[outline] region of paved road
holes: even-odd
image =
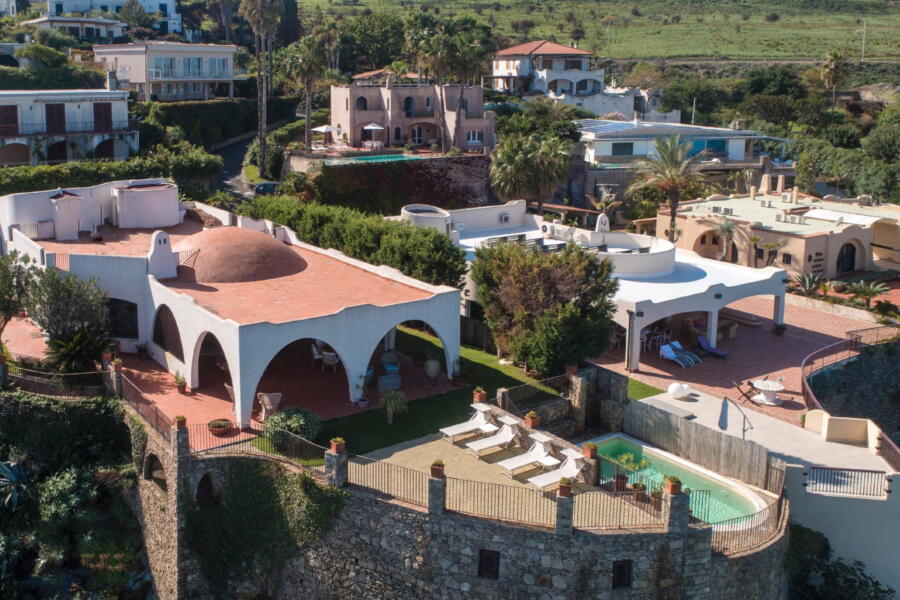
[[[243,197],[245,193],[249,191],[249,187],[245,185],[240,176],[244,156],[252,138],[251,138],[226,146],[214,152],[223,158],[224,163],[223,170],[221,174],[214,184],[214,189],[228,191]]]

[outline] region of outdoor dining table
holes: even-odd
[[[760,404],[777,406],[782,404],[782,400],[777,397],[777,393],[784,390],[783,384],[772,380],[757,380],[751,382],[755,389],[757,389],[760,393],[752,397],[752,400]]]

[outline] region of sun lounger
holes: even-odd
[[[445,440],[453,443],[455,437],[458,436],[477,432],[486,433],[491,433],[497,431],[497,426],[491,423],[489,415],[484,411],[476,411],[468,421],[444,428],[439,430]]]
[[[584,462],[580,459],[569,455],[558,469],[529,478],[528,482],[536,487],[540,492],[551,486],[556,485],[564,478],[574,479],[580,473],[584,467]]]
[[[692,365],[702,362],[701,358],[695,354],[689,351],[687,351],[681,346],[680,342],[676,340],[672,340],[669,345],[674,349],[676,353],[683,358],[687,359]]]
[[[686,368],[687,366],[691,366],[691,363],[686,359],[678,355],[670,345],[664,345],[660,347],[659,355],[662,358],[673,361],[680,365],[682,368]]]
[[[558,465],[560,460],[550,456],[548,444],[535,441],[526,453],[501,461],[497,463],[501,470],[502,474],[512,478],[516,470],[522,468],[536,466],[549,467]]]
[[[723,350],[719,349],[711,346],[707,338],[703,335],[698,335],[697,339],[699,347],[705,352],[712,355],[720,358],[724,358],[728,356],[730,352]]]
[[[470,442],[466,443],[469,453],[479,458],[481,453],[496,448],[508,446],[517,436],[516,426],[504,424],[502,428],[495,434],[491,436]]]

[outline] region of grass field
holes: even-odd
[[[831,48],[842,49],[849,58],[859,58],[862,37],[863,21],[867,21],[866,56],[871,59],[900,59],[900,5],[864,0],[832,3],[842,8],[825,8],[826,3],[813,0],[754,1],[715,0],[628,2],[589,2],[569,0],[502,0],[495,2],[480,0],[456,0],[450,3],[433,0],[361,0],[357,2],[330,2],[326,0],[310,0],[305,6],[319,7],[327,15],[356,16],[366,10],[404,14],[424,10],[444,16],[474,16],[493,25],[496,32],[511,38],[521,38],[512,28],[513,21],[532,20],[535,24],[528,34],[528,39],[547,38],[569,44],[574,22],[586,33],[579,47],[595,51],[598,56],[613,58],[705,58],[776,59],[819,58]],[[764,17],[773,13],[779,18],[770,23]],[[631,14],[634,7],[638,8],[639,15]]]

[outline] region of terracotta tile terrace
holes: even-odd
[[[138,257],[146,255],[150,251],[151,238],[155,231],[160,230],[168,233],[173,245],[179,241],[203,230],[203,225],[196,221],[186,219],[183,223],[171,227],[147,229],[122,229],[105,225],[100,228],[103,237],[95,240],[85,234],[77,240],[59,241],[54,239],[34,240],[49,253],[124,256]]]

